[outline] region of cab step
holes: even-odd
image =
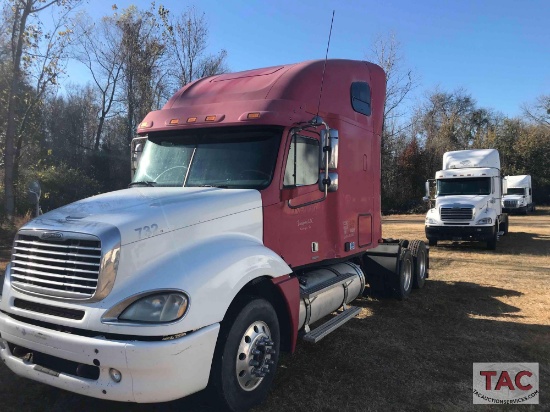
[[[316,343],[338,328],[357,315],[362,309],[358,307],[347,307],[349,308],[341,312],[336,316],[304,335],[303,338],[306,342],[312,343]]]

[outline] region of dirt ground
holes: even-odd
[[[496,251],[486,251],[483,244],[442,242],[430,252],[430,277],[423,289],[417,290],[404,302],[363,298],[354,303],[362,308],[361,314],[316,345],[300,342],[295,355],[282,357],[271,396],[257,411],[379,411],[550,410],[550,208],[544,208],[529,216],[511,216],[510,232],[499,241]],[[180,401],[153,405],[122,404],[87,398],[16,377],[4,365],[0,365],[0,411],[60,411],[216,411],[207,398],[201,393]],[[516,407],[472,405],[472,362],[538,362],[540,369],[540,405]],[[395,215],[384,218],[384,237],[424,239],[424,217],[420,215]]]

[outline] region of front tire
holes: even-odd
[[[493,231],[492,236],[487,242],[487,249],[490,250],[496,250],[496,246],[498,237],[498,231],[496,225],[493,227]]]
[[[280,333],[277,315],[273,307],[266,299],[252,298],[249,302],[241,305],[241,310],[223,321],[213,363],[212,385],[224,410],[237,411],[244,411],[260,404],[266,399],[274,378],[279,357],[280,339]]]
[[[501,231],[503,232],[503,236],[504,235],[508,234],[509,226],[509,221],[507,217],[500,226],[501,226]]]

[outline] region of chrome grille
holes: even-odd
[[[19,289],[44,295],[76,299],[87,299],[93,296],[97,288],[101,264],[101,242],[95,236],[70,233],[64,233],[60,238],[52,239],[43,239],[36,235],[19,234],[15,242],[10,275],[13,286]]]
[[[449,220],[472,220],[473,216],[473,208],[468,207],[456,208],[448,208],[442,207],[440,212],[442,221]]]
[[[518,205],[518,201],[516,200],[504,200],[504,207],[509,208],[516,208]]]

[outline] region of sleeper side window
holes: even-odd
[[[369,116],[371,115],[371,90],[369,84],[365,82],[353,82],[351,86],[351,100],[352,108],[357,112]]]

